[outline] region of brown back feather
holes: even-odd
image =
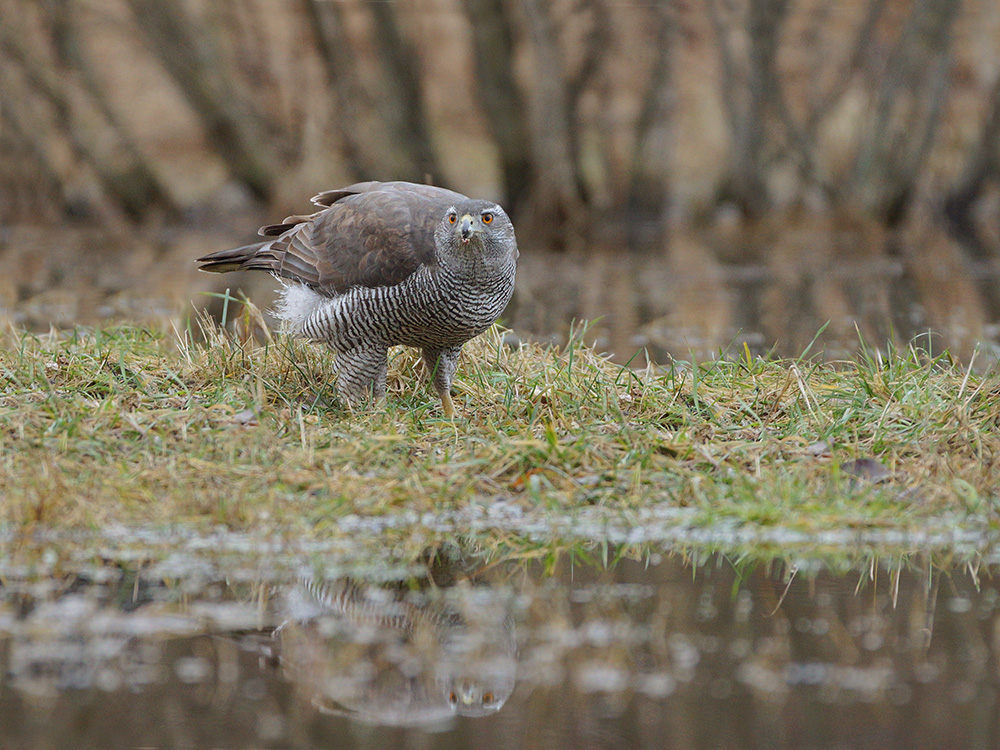
[[[266,270],[284,278],[306,284],[321,293],[330,295],[343,292],[354,286],[386,286],[401,283],[421,265],[434,263],[434,231],[449,207],[467,198],[458,193],[438,187],[402,182],[366,182],[319,194],[313,198],[313,203],[328,207],[313,214],[287,217],[283,223],[262,227],[260,235],[276,238],[272,241],[211,254],[199,259],[203,270],[222,272],[238,268]]]

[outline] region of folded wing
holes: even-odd
[[[461,194],[438,187],[404,182],[366,182],[319,194],[311,200],[323,209],[315,213],[287,217],[282,223],[263,227],[259,233],[273,239],[207,255],[197,260],[204,271],[263,270],[285,279],[302,283],[325,295],[332,296],[356,286],[388,286],[400,283],[420,267],[434,264],[434,231],[449,207],[467,198]]]

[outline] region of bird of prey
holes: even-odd
[[[350,579],[305,579],[285,592],[285,620],[275,631],[271,651],[298,693],[322,711],[373,724],[408,726],[437,724],[453,716],[482,717],[497,713],[512,693],[516,683],[517,653],[515,626],[508,610],[510,600],[488,587],[455,586],[448,597],[443,590],[431,590],[419,595],[404,586],[367,586]]]
[[[419,348],[447,417],[454,414],[450,391],[462,345],[494,323],[512,296],[518,253],[513,225],[502,208],[489,200],[474,200],[448,189],[405,182],[365,182],[319,194],[311,200],[322,209],[313,214],[289,216],[281,223],[259,229],[265,241],[199,257],[200,270],[219,272],[252,269],[268,271],[284,283],[275,312],[291,333],[327,344],[335,351],[336,384],[338,393],[352,408],[385,395],[388,348],[397,344]]]

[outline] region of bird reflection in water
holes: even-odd
[[[386,586],[364,585],[350,579],[327,581],[305,579],[285,593],[286,620],[274,633],[275,656],[287,678],[319,710],[372,724],[408,726],[442,723],[455,715],[477,717],[492,715],[502,707],[514,688],[517,661],[514,627],[508,609],[509,602],[490,587],[462,583],[447,589],[411,590],[399,581]]]

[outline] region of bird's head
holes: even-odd
[[[490,680],[462,679],[453,684],[447,694],[448,703],[452,710],[459,715],[470,717],[479,717],[491,715],[500,710],[513,690],[514,684],[512,674],[510,679],[492,685]]]
[[[495,258],[512,256],[517,257],[516,243],[513,226],[508,216],[500,206],[492,202],[484,200],[469,200],[457,204],[449,208],[437,230],[436,237],[438,246],[449,250],[458,257],[477,257]]]

